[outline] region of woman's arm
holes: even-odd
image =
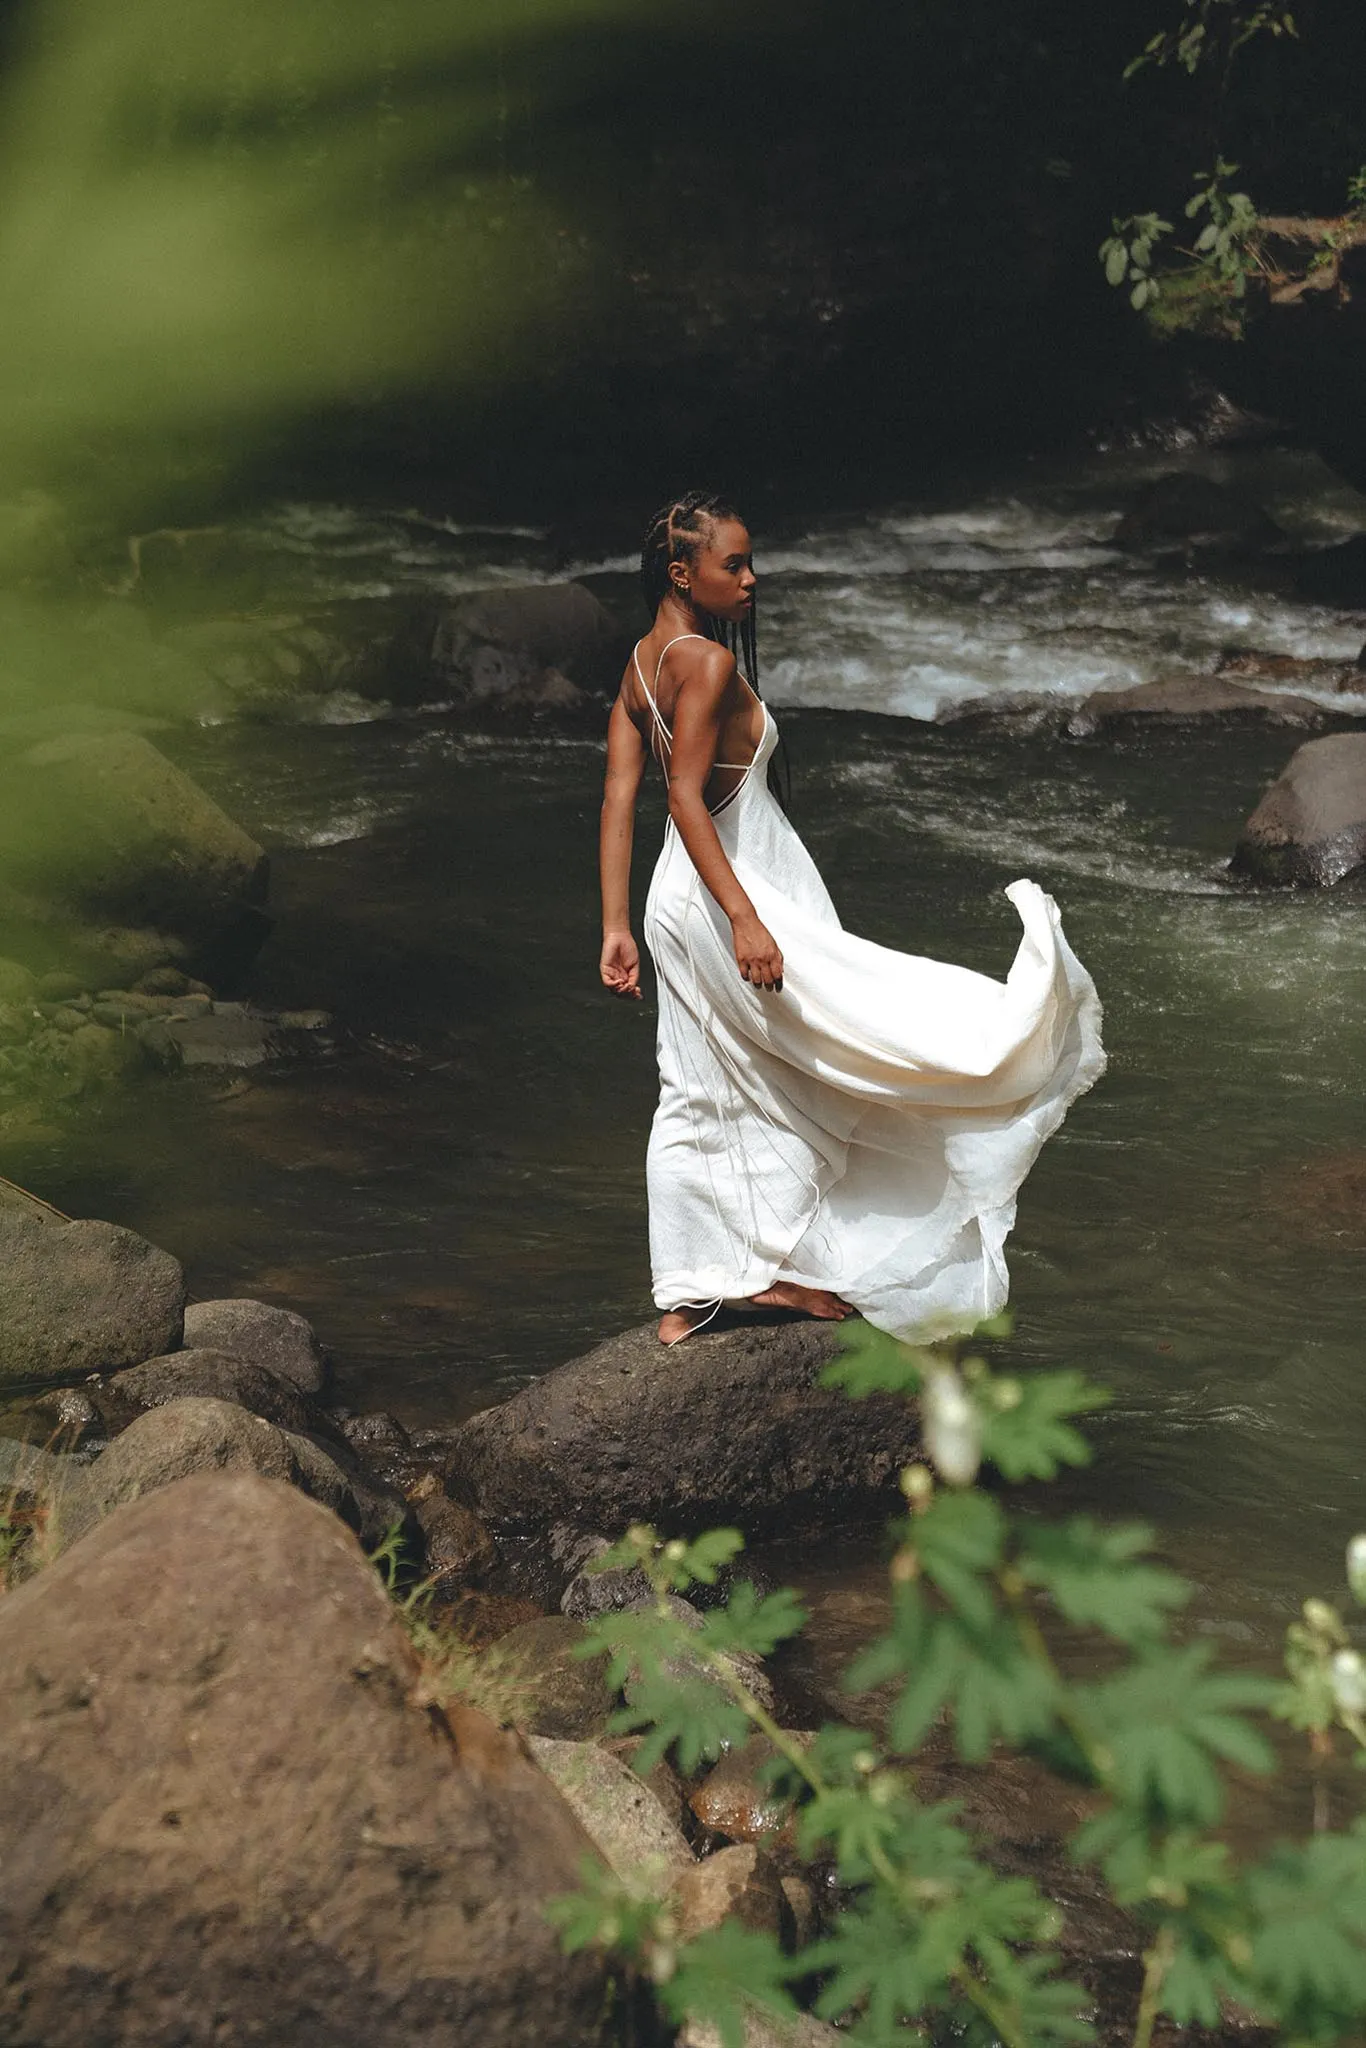
[[[630,929],[629,886],[636,800],[645,765],[645,746],[619,695],[609,717],[606,774],[600,824],[600,867],[603,937],[599,971],[603,984],[618,996],[640,1000],[639,953]]]
[[[726,699],[736,676],[735,658],[718,645],[706,648],[676,695],[669,779],[669,813],[703,883],[730,922],[736,959],[742,977],[756,987],[782,990],[783,956],[734,873],[705,802],[704,789],[713,769]]]

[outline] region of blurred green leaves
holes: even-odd
[[[87,496],[102,485],[125,504],[208,433],[240,439],[288,415],[378,393],[439,363],[453,382],[495,363],[514,332],[553,313],[554,267],[546,261],[546,216],[529,182],[499,169],[510,92],[550,108],[574,68],[556,65],[557,45],[588,31],[605,54],[624,0],[522,0],[490,10],[471,0],[389,0],[381,9],[352,0],[240,0],[229,10],[201,0],[146,0],[119,10],[92,0],[34,0],[0,88],[0,492],[0,551],[30,542],[45,505],[20,493],[54,480]]]

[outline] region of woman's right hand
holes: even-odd
[[[629,1000],[642,1000],[639,952],[631,933],[618,931],[605,934],[600,959],[600,975],[603,985],[614,994]]]
[[[783,983],[783,960],[781,952],[771,934],[755,915],[749,913],[731,921],[735,954],[741,977],[755,987],[781,992]]]

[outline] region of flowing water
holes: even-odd
[[[1366,924],[1359,895],[1238,893],[1221,874],[1240,823],[1297,742],[1293,734],[1212,728],[1081,740],[1029,739],[925,722],[954,702],[1020,688],[1072,695],[1209,665],[1230,642],[1307,655],[1354,655],[1366,617],[1313,607],[1290,595],[1287,561],[1236,574],[1194,573],[1124,558],[1106,544],[1137,483],[1172,459],[1096,458],[1067,470],[966,486],[959,499],[824,515],[761,546],[763,679],[794,756],[794,813],[850,925],[882,941],[1004,974],[1018,930],[1001,889],[1024,872],[1052,891],[1106,1002],[1110,1074],[1071,1116],[1025,1186],[1011,1251],[1019,1362],[1079,1363],[1113,1388],[1093,1470],[1065,1487],[1068,1500],[1152,1519],[1168,1555],[1197,1580],[1199,1625],[1265,1653],[1304,1593],[1340,1585],[1342,1542],[1366,1521],[1366,1365],[1361,1284],[1366,1246]],[[596,741],[471,737],[438,711],[397,713],[342,697],[312,702],[306,718],[178,729],[162,743],[273,851],[278,926],[252,978],[263,1002],[327,1006],[340,1023],[333,1050],[306,1063],[236,1078],[157,1080],[92,1122],[1,1162],[66,1208],[126,1221],[181,1256],[196,1294],[262,1293],[311,1315],[337,1361],[340,1398],[427,1425],[458,1419],[649,1310],[642,1158],[654,1087],[651,1005],[614,1006],[597,989],[594,841],[600,758]],[[360,595],[461,590],[563,573],[534,529],[483,533],[345,507],[291,506],[262,517],[252,539],[277,553],[281,589]],[[1252,488],[1302,547],[1366,528],[1366,505],[1305,456],[1268,450],[1200,461]],[[867,1552],[797,1560],[816,1594],[857,1583]],[[645,802],[637,883],[643,889],[662,815],[657,790]],[[578,562],[609,591],[627,563]]]

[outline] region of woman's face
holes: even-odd
[[[749,534],[743,523],[735,519],[712,521],[692,562],[683,566],[692,602],[706,613],[736,625],[750,615],[756,587]]]

